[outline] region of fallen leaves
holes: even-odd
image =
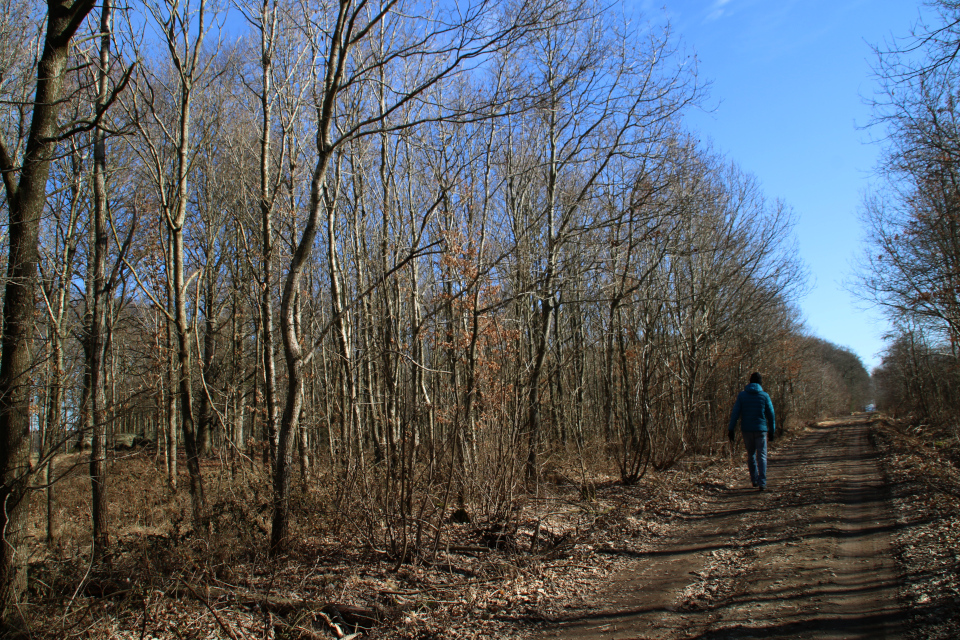
[[[921,431],[890,422],[877,425],[876,443],[883,455],[884,467],[896,515],[895,533],[898,566],[901,574],[900,597],[913,613],[911,638],[950,639],[960,637],[960,620],[956,614],[960,607],[960,471],[950,463],[949,457],[940,455],[930,447],[927,440],[915,436]]]

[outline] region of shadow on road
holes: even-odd
[[[602,552],[632,558],[636,569],[616,579],[606,598],[587,611],[545,624],[543,637],[560,638],[854,638],[881,638],[901,636],[908,617],[899,607],[896,598],[897,580],[891,550],[892,533],[911,524],[897,524],[889,509],[889,489],[885,487],[864,421],[815,427],[802,436],[773,451],[766,493],[742,487],[708,486],[706,499],[695,512],[678,516],[673,534],[645,553],[614,549]]]

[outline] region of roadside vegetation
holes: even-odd
[[[880,453],[896,521],[894,536],[896,558],[900,575],[899,596],[903,607],[910,612],[909,638],[954,639],[960,632],[960,621],[956,614],[960,604],[960,574],[957,570],[960,559],[957,552],[960,547],[960,470],[957,465],[956,449],[947,448],[945,440],[931,439],[929,431],[913,423],[880,418],[875,428],[874,441]]]
[[[878,408],[913,425],[914,433],[928,444],[947,451],[956,464],[960,459],[960,425],[955,410],[960,391],[960,290],[957,279],[960,256],[960,182],[960,137],[956,88],[959,70],[957,56],[960,39],[960,4],[952,0],[939,0],[927,4],[927,20],[916,24],[908,36],[877,47],[875,71],[881,87],[874,100],[875,128],[883,134],[878,187],[865,197],[862,215],[869,237],[860,268],[857,289],[864,299],[884,312],[892,328],[884,358],[874,375]]]

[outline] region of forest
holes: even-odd
[[[692,458],[721,454],[732,400],[753,371],[761,371],[784,429],[824,416],[860,410],[874,398],[869,375],[855,354],[808,334],[797,304],[809,285],[792,236],[793,211],[764,193],[755,178],[685,128],[684,114],[702,107],[707,86],[674,35],[615,4],[583,0],[468,0],[438,4],[413,0],[236,0],[151,0],[127,6],[108,0],[3,0],[0,15],[0,168],[4,183],[2,356],[0,360],[0,466],[3,470],[0,559],[0,610],[9,629],[21,625],[23,603],[45,592],[30,563],[43,551],[90,568],[112,563],[121,540],[162,538],[172,545],[225,539],[236,554],[281,563],[315,529],[335,530],[345,545],[379,554],[397,568],[431,561],[455,521],[510,522],[519,501],[566,481],[588,501],[600,476],[630,486]],[[884,361],[881,389],[886,403],[896,404],[893,363],[915,362],[923,319],[913,315]],[[130,495],[117,480],[133,463],[151,471],[150,496]],[[131,529],[129,505],[155,504],[168,517]],[[940,166],[916,178],[919,186],[947,177]],[[925,309],[936,307],[940,293],[915,300]]]
[[[875,373],[878,405],[885,411],[943,431],[941,435],[954,442],[953,460],[960,461],[960,437],[954,409],[960,388],[958,373],[960,326],[960,289],[957,282],[960,251],[958,228],[958,160],[960,156],[956,86],[958,78],[957,56],[960,39],[960,4],[953,0],[939,0],[927,4],[928,18],[916,24],[908,36],[876,46],[875,72],[882,85],[873,101],[874,125],[884,132],[884,144],[878,168],[879,184],[864,199],[861,215],[868,238],[857,276],[859,293],[866,302],[883,311],[891,326],[882,364]]]

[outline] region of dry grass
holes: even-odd
[[[428,495],[416,498],[433,509],[420,547],[401,564],[384,545],[391,520],[370,498],[376,486],[348,495],[334,491],[348,483],[315,477],[308,491],[298,490],[293,502],[295,544],[285,557],[270,559],[268,553],[271,484],[260,465],[237,467],[215,461],[203,464],[210,518],[201,530],[193,530],[186,476],[182,477],[178,493],[168,489],[161,462],[144,451],[110,460],[108,487],[112,546],[101,560],[91,564],[90,489],[85,454],[70,454],[57,459],[53,514],[55,542],[46,546],[46,492],[38,491],[32,504],[30,604],[23,608],[30,636],[39,640],[83,638],[330,638],[359,629],[343,607],[354,606],[379,619],[365,637],[403,638],[511,636],[517,616],[533,615],[544,603],[601,581],[613,560],[577,560],[610,542],[610,527],[625,526],[638,535],[647,535],[656,516],[652,506],[665,488],[655,476],[628,491],[608,477],[591,475],[591,486],[598,487],[596,500],[583,500],[578,482],[580,469],[553,464],[551,475],[561,485],[545,483],[532,496],[518,497],[506,520],[460,523],[442,522],[442,537],[435,538],[436,525],[453,510]],[[650,519],[635,517],[650,508]]]

